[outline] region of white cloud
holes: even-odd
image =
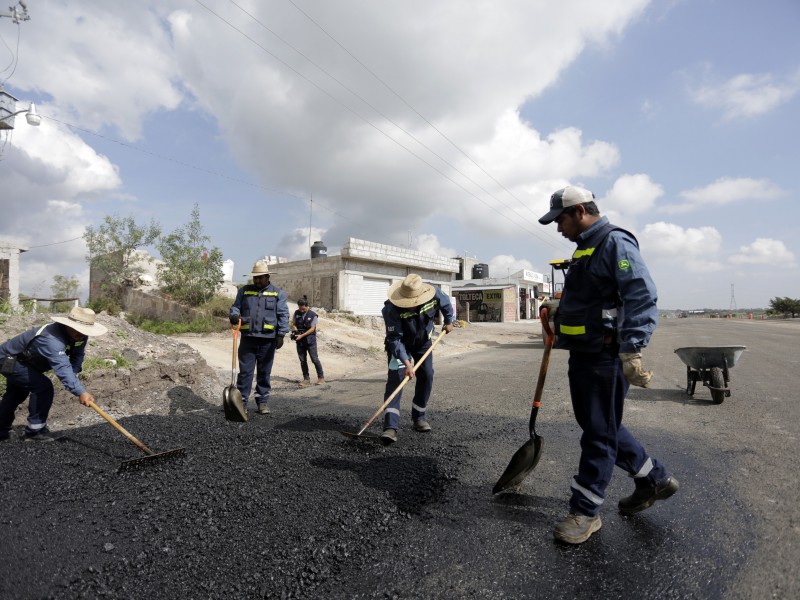
[[[800,72],[781,80],[771,73],[757,74],[739,74],[718,85],[704,85],[690,92],[692,100],[703,106],[721,111],[725,120],[757,117],[773,110],[792,99],[800,90]]]
[[[414,242],[415,249],[421,252],[452,258],[460,255],[460,253],[454,249],[442,245],[436,234],[420,234],[415,237]]]
[[[624,215],[637,215],[651,212],[656,204],[656,201],[665,194],[662,186],[652,181],[647,174],[626,174],[619,177],[614,183],[612,188],[600,202],[604,211],[614,211]]]
[[[524,269],[541,272],[541,268],[535,268],[530,261],[523,259],[519,259],[511,255],[498,255],[490,259],[489,263],[489,269],[490,277],[499,278],[512,274]]]
[[[785,245],[782,241],[766,238],[757,238],[752,244],[740,247],[738,254],[732,255],[729,259],[730,263],[738,265],[769,265],[776,268],[791,267],[796,266],[796,257]]]
[[[639,240],[643,255],[647,261],[669,263],[676,269],[692,272],[715,271],[723,267],[716,257],[721,249],[722,237],[714,227],[684,228],[678,225],[662,222],[657,222],[645,226]]]
[[[772,200],[785,196],[786,192],[774,183],[766,179],[740,178],[722,177],[706,186],[694,188],[680,192],[679,196],[685,199],[685,203],[662,206],[662,212],[670,214],[684,213],[705,208],[714,207],[751,200],[758,201]]]
[[[309,228],[296,228],[283,236],[277,245],[281,250],[281,256],[291,261],[309,259],[311,255],[311,246],[314,242],[323,240],[327,230],[313,226],[309,237]],[[261,248],[259,256],[254,256],[253,261],[264,255],[271,255],[273,251],[269,248]],[[328,247],[328,254],[333,254],[333,249]]]

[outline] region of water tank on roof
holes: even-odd
[[[484,263],[478,263],[473,266],[472,271],[472,279],[484,279],[489,278],[489,268],[488,264]]]
[[[315,241],[311,247],[311,258],[314,259],[314,258],[327,257],[327,248],[322,241]]]

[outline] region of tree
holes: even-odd
[[[154,244],[161,234],[161,228],[153,219],[148,227],[136,225],[133,216],[121,217],[106,215],[103,223],[96,228],[88,225],[83,236],[88,248],[87,258],[92,269],[99,274],[101,292],[118,300],[120,293],[120,287],[127,281],[134,281],[143,273],[143,269],[135,259],[135,250]]]
[[[50,289],[52,298],[74,298],[78,296],[79,282],[76,276],[67,277],[60,275],[55,275]],[[69,305],[65,303],[54,303],[56,312],[65,312],[69,310]]]
[[[222,269],[223,255],[217,246],[209,247],[210,238],[203,234],[198,205],[195,204],[188,224],[161,238],[157,246],[164,264],[158,266],[159,278],[165,291],[178,300],[193,306],[197,306],[209,300],[219,288],[224,276]]]
[[[800,299],[793,299],[786,297],[777,297],[770,300],[770,307],[769,312],[776,314],[789,315],[793,318],[800,314]]]

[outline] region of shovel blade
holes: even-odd
[[[234,385],[226,387],[223,391],[223,406],[226,420],[236,422],[246,422],[248,419],[247,411],[245,409],[243,399],[241,393]]]
[[[383,444],[382,439],[380,436],[370,433],[365,432],[360,434],[357,433],[340,431],[341,434],[351,439],[354,439]]]
[[[185,454],[185,447],[171,450],[142,457],[127,460],[122,462],[118,469],[118,473],[136,470],[145,466],[151,464],[175,457],[181,456]]]
[[[544,442],[542,437],[536,434],[531,439],[521,446],[513,456],[507,467],[493,488],[493,495],[505,490],[519,486],[531,471],[535,468],[538,463],[542,453]]]

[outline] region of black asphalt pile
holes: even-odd
[[[116,473],[120,461],[144,455],[107,424],[68,431],[67,439],[51,444],[12,442],[0,446],[3,499],[0,515],[3,537],[0,564],[0,598],[161,598],[314,597],[320,584],[333,591],[347,583],[347,576],[370,562],[380,547],[386,545],[396,524],[419,515],[422,508],[441,497],[458,462],[453,449],[394,447],[390,451],[372,443],[348,440],[336,431],[352,429],[352,423],[323,418],[289,417],[283,420],[255,415],[245,424],[226,423],[217,408],[178,417],[137,416],[121,420],[122,425],[156,452],[185,446],[186,456],[162,461],[148,461],[134,472]]]

